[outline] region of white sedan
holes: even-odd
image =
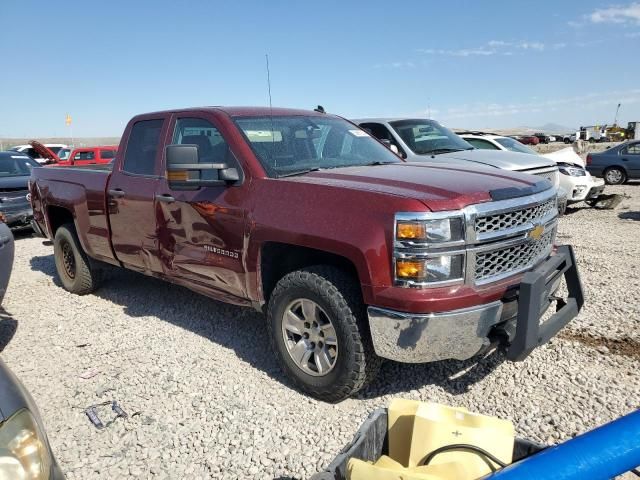
[[[559,185],[567,194],[567,204],[596,199],[604,190],[605,185],[604,180],[591,176],[589,172],[585,170],[584,162],[580,156],[574,152],[573,147],[568,147],[552,153],[541,155],[557,163],[560,173]],[[460,133],[462,138],[477,148],[481,149],[511,151],[538,155],[537,152],[509,137],[479,132]]]

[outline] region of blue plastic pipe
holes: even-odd
[[[640,410],[634,412],[556,446],[548,448],[541,452],[482,478],[488,480],[552,480],[601,480],[610,479],[640,465]]]

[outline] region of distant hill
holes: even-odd
[[[530,127],[538,132],[551,133],[563,133],[574,132],[579,129],[575,127],[569,127],[562,125],[554,123],[547,123],[543,125],[538,127]]]

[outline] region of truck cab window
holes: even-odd
[[[75,154],[73,160],[94,160],[95,156],[95,155],[94,151],[82,151]]]
[[[132,128],[127,145],[124,160],[123,169],[125,172],[142,175],[153,175],[155,172],[155,161],[157,152],[163,123],[164,119],[155,119],[153,120],[145,120],[135,123]]]
[[[222,136],[218,129],[205,119],[199,118],[181,118],[176,121],[172,144],[190,144],[198,146],[199,160],[200,163],[219,163],[236,164],[232,160],[228,144]],[[216,180],[218,175],[218,170],[211,170],[202,172],[202,180]]]

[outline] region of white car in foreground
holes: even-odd
[[[604,190],[605,185],[604,180],[591,176],[589,172],[585,170],[585,165],[583,160],[570,146],[559,151],[541,155],[557,163],[560,174],[559,185],[567,194],[567,204],[596,199]],[[482,149],[510,151],[538,155],[534,150],[509,137],[479,132],[464,132],[459,135],[476,148]]]

